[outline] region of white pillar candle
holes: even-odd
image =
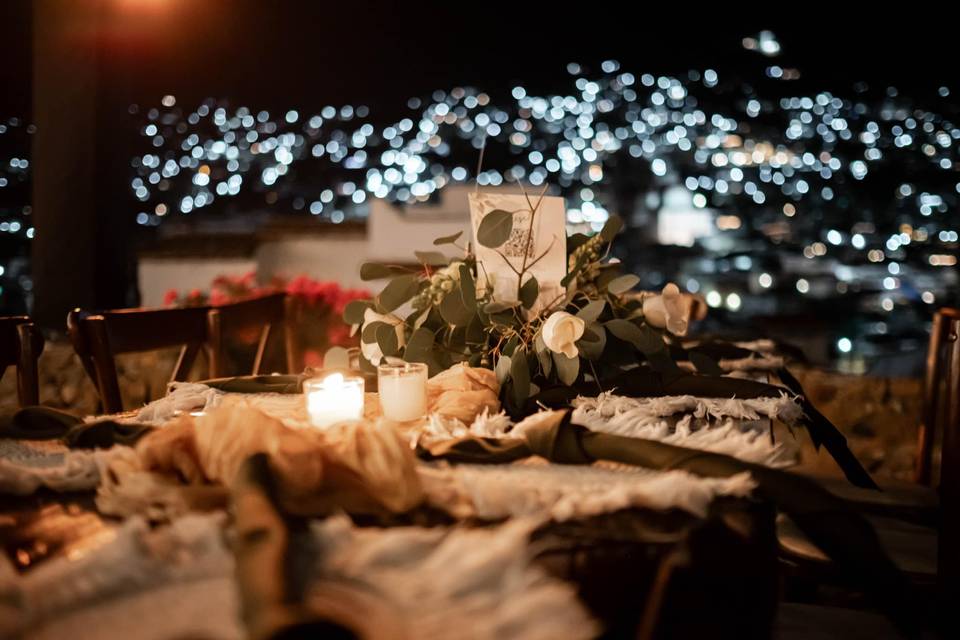
[[[364,406],[364,381],[362,377],[356,376],[345,377],[338,372],[322,378],[315,378],[304,381],[303,388],[307,410],[312,425],[321,428],[327,427],[339,422],[357,420],[363,418]]]
[[[422,363],[403,363],[401,364],[383,364],[378,367],[378,389],[380,404],[384,417],[390,420],[401,422],[416,420],[427,414],[427,365]]]

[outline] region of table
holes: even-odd
[[[561,522],[539,524],[529,535],[534,564],[552,576],[574,585],[581,601],[606,630],[606,637],[691,637],[718,636],[729,630],[731,637],[768,637],[776,606],[777,564],[773,506],[749,498],[721,497],[713,500],[703,518],[679,509],[657,510],[633,507]],[[29,497],[5,501],[0,514],[0,544],[20,575],[27,576],[63,556],[93,554],[118,536],[122,523],[98,514],[91,493],[63,494],[43,491]],[[428,528],[459,527],[486,529],[502,526],[506,519],[489,520],[473,517],[462,520],[436,508],[424,507],[391,518],[356,516],[355,525],[364,530],[415,526]]]

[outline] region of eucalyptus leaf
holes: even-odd
[[[537,279],[532,276],[520,287],[519,298],[524,308],[528,309],[532,308],[536,301],[539,293],[539,287]]]
[[[420,328],[428,318],[432,307],[427,307],[414,319],[413,327],[415,330]]]
[[[464,328],[475,314],[470,312],[463,303],[462,297],[457,290],[453,290],[444,297],[439,306],[441,315],[445,321],[451,325]]]
[[[637,347],[644,353],[648,355],[652,353],[661,352],[669,352],[663,338],[663,334],[644,323],[640,329],[641,340]]]
[[[377,329],[376,334],[376,341],[384,356],[393,357],[397,356],[399,352],[399,347],[397,331],[396,327],[383,323],[377,323],[380,325]]]
[[[540,364],[542,372],[544,377],[549,377],[553,366],[553,361],[550,354],[551,353],[543,341],[542,334],[538,333],[534,343],[534,349]]]
[[[512,364],[510,356],[501,355],[497,362],[494,370],[499,384],[503,385],[508,378],[510,373]]]
[[[587,343],[599,342],[600,338],[598,332],[594,331],[593,327],[585,327],[584,332],[579,341]]]
[[[530,375],[526,356],[523,351],[518,349],[511,358],[511,365],[510,370],[513,387],[514,400],[518,406],[523,406],[529,395],[530,389]]]
[[[589,329],[596,337],[596,341],[580,341],[577,343],[581,356],[587,359],[595,361],[600,359],[605,349],[607,339],[606,335],[606,331],[602,325],[598,324],[592,324]]]
[[[454,234],[437,238],[433,242],[434,246],[438,246],[446,244],[454,244],[463,234],[463,230]]]
[[[408,341],[405,347],[403,357],[406,362],[421,362],[430,363],[432,356],[432,351],[434,344],[434,336],[433,332],[426,328],[422,327],[415,330]]]
[[[354,325],[363,323],[366,310],[371,307],[372,302],[368,300],[353,300],[347,304],[344,310],[343,317],[344,321],[348,324]]]
[[[588,324],[595,322],[600,316],[605,308],[606,302],[605,300],[594,300],[582,308],[576,315],[578,317]]]
[[[471,317],[466,329],[465,336],[466,341],[474,344],[478,344],[484,342],[485,333],[484,332],[484,326],[476,312],[474,312]]]
[[[408,301],[416,294],[419,287],[419,281],[417,275],[413,274],[408,274],[394,277],[387,285],[378,297],[379,305],[387,312],[393,311]]]
[[[482,245],[489,248],[497,248],[504,244],[510,236],[513,226],[513,213],[498,209],[492,211],[485,215],[478,226],[477,235],[477,241]]]
[[[423,264],[433,266],[446,265],[450,260],[442,253],[435,251],[413,251],[418,261]]]
[[[361,333],[361,340],[363,343],[372,344],[377,342],[377,332],[381,326],[391,326],[386,323],[381,321],[374,321],[365,325]]]
[[[640,278],[634,274],[625,274],[614,279],[607,284],[607,289],[611,294],[619,295],[628,291],[640,283]]]
[[[367,262],[362,264],[360,268],[360,275],[362,280],[366,281],[386,278],[396,274],[399,270],[398,268],[378,263]]]
[[[580,361],[578,357],[569,358],[562,354],[558,353],[551,353],[556,367],[558,377],[562,383],[568,386],[572,385],[576,380],[579,374]]]
[[[492,301],[483,306],[483,311],[488,314],[494,314],[511,309],[518,306],[519,302],[515,301],[510,302],[500,301]]]
[[[606,322],[604,325],[613,335],[620,339],[630,343],[642,350],[641,345],[644,341],[644,336],[639,327],[632,322],[622,319],[613,319]]]
[[[513,356],[512,355],[519,343],[519,339],[515,336],[510,338],[502,349],[502,353]]]
[[[477,304],[476,295],[476,287],[472,272],[466,264],[461,264],[459,268],[460,284],[460,292],[464,305],[471,314],[475,312]]]
[[[350,355],[348,349],[338,346],[334,346],[327,350],[323,359],[323,365],[325,369],[350,369]]]
[[[600,232],[600,236],[604,241],[608,242],[612,241],[617,234],[621,231],[624,225],[623,220],[617,214],[613,214],[608,218]]]

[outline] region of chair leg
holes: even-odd
[[[118,413],[123,410],[122,401],[115,362],[110,348],[104,318],[93,317],[88,319],[91,332],[91,342],[90,346],[97,384],[103,406],[103,410],[107,413]]]
[[[208,327],[208,336],[207,351],[209,358],[209,375],[212,379],[224,376],[222,371],[223,352],[222,323],[219,310],[214,309],[209,312],[207,317]]]
[[[35,349],[37,328],[30,323],[17,326],[20,348],[20,358],[17,369],[18,383],[18,399],[21,406],[39,405],[39,384],[37,364],[39,356]]]
[[[297,338],[296,328],[297,324],[299,305],[296,299],[289,295],[285,301],[284,338],[287,366],[287,372],[291,374],[298,374],[302,372],[304,367]]]
[[[252,375],[260,375],[262,363],[267,343],[271,333],[272,324],[266,324],[261,332],[253,365]]]

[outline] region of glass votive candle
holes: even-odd
[[[405,422],[419,419],[427,414],[427,384],[428,366],[423,363],[400,363],[398,364],[382,364],[378,366],[378,391],[381,409],[385,418],[398,422]]]
[[[358,420],[362,418],[364,413],[364,379],[359,376],[345,376],[340,373],[334,373],[324,377],[305,380],[302,385],[308,415],[313,426],[323,428],[339,422]]]

